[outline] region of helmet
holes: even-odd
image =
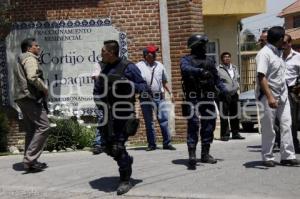
[[[205,45],[208,41],[208,37],[205,35],[197,34],[192,35],[188,40],[187,43],[188,48],[192,48],[197,45],[200,44]]]

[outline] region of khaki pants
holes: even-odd
[[[25,145],[24,158],[23,162],[27,164],[31,164],[35,163],[40,156],[42,152],[48,136],[47,130],[49,129],[49,122],[47,114],[42,105],[42,104],[38,103],[34,100],[29,98],[23,98],[23,99],[16,101],[21,110],[23,115],[23,120],[25,128],[26,133],[25,138]]]
[[[285,100],[280,100],[278,104],[280,105],[275,109],[270,108],[268,104],[267,98],[264,96],[261,100],[264,106],[264,115],[261,119],[262,137],[262,158],[264,161],[273,160],[275,159],[273,153],[273,148],[276,134],[274,129],[275,119],[277,117],[279,121],[280,125],[280,133],[281,141],[280,152],[282,160],[292,159],[296,159],[294,148],[292,137],[291,126],[291,119],[290,106],[288,98]]]

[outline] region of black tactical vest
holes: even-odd
[[[125,77],[124,72],[129,64],[132,62],[125,60],[121,60],[115,65],[108,65],[103,63],[99,63],[101,67],[101,73],[107,77],[107,81],[104,81],[104,79],[101,75],[97,86],[103,91],[105,90],[104,87],[106,86],[107,91],[107,95],[102,98],[101,97],[101,101],[110,105],[110,107],[113,107],[121,109],[126,109],[130,108],[130,104],[134,107],[135,97],[135,91],[134,84]],[[131,111],[121,111],[117,114],[124,116],[133,112]]]
[[[200,93],[204,94],[208,92],[213,92],[215,91],[214,78],[208,79],[201,78],[201,74],[185,76],[182,76],[183,85],[183,90],[187,99],[189,99],[191,95],[192,92],[192,96],[196,94],[195,98],[199,98]],[[192,57],[191,62],[191,66],[196,68],[200,68],[204,70],[208,70],[209,71],[214,75],[212,70],[215,66],[213,62],[210,58],[206,57],[205,59],[199,59],[195,56],[191,55]]]

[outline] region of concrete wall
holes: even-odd
[[[238,57],[237,52],[238,54],[237,39],[237,27],[238,19],[235,17],[226,16],[208,17],[205,16],[204,19],[205,33],[209,36],[209,40],[217,40],[219,43],[219,54],[220,54],[225,51],[231,52],[232,56],[232,63],[236,64],[237,66],[238,62]]]

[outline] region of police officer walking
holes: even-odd
[[[213,133],[215,129],[216,121],[216,111],[214,102],[217,88],[225,98],[227,95],[227,90],[220,80],[216,67],[213,61],[206,56],[206,46],[208,39],[206,35],[195,34],[190,37],[187,42],[187,46],[191,49],[191,54],[183,56],[180,61],[181,72],[183,83],[183,89],[185,96],[185,101],[189,104],[188,107],[183,109],[183,115],[187,117],[188,122],[187,139],[187,143],[189,155],[189,164],[192,170],[196,168],[196,148],[198,141],[199,122],[201,122],[201,127],[200,132],[202,148],[201,151],[201,162],[214,164],[218,161],[210,155],[210,146],[213,141]],[[199,116],[201,115],[201,121],[199,121]]]
[[[103,111],[103,124],[100,131],[101,135],[101,143],[103,145],[104,152],[113,157],[119,167],[120,179],[120,183],[117,189],[117,194],[120,195],[128,192],[131,188],[130,178],[132,173],[132,167],[133,159],[126,150],[125,143],[130,135],[134,135],[138,127],[138,123],[134,117],[134,103],[135,99],[134,92],[144,92],[148,91],[148,87],[146,83],[143,79],[139,70],[136,65],[128,61],[122,59],[118,57],[119,53],[119,45],[117,41],[113,40],[104,41],[104,46],[101,52],[102,62],[100,62],[101,70],[101,75],[95,80],[94,93],[93,91],[95,101],[99,110]]]

